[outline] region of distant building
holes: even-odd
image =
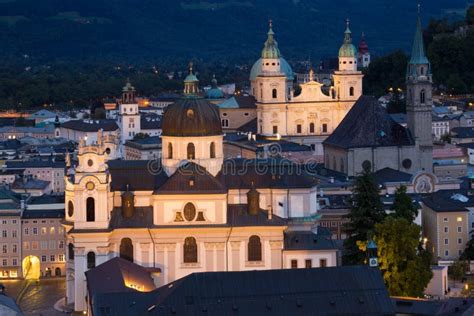
[[[23,203],[20,196],[4,188],[0,188],[0,229],[2,236],[0,243],[1,250],[0,255],[0,279],[5,278],[16,278],[22,276],[21,265],[21,216]]]
[[[20,139],[24,137],[45,138],[55,138],[55,129],[54,125],[50,124],[43,127],[24,127],[6,126],[0,128],[0,140],[15,139]]]
[[[97,141],[97,132],[101,129],[104,135],[117,135],[121,132],[115,120],[107,119],[96,120],[88,119],[85,120],[72,120],[61,124],[60,129],[60,135],[65,138],[71,141],[78,143],[81,139],[85,139],[89,141]]]
[[[30,176],[33,180],[40,180],[49,182],[51,190],[56,193],[60,193],[64,192],[65,186],[64,182],[65,170],[66,166],[65,162],[56,161],[48,159],[49,160],[33,160],[23,160],[7,161],[6,165],[4,170],[9,171],[14,171],[23,170],[23,176],[26,177]]]
[[[365,68],[369,67],[371,61],[371,57],[367,43],[365,39],[365,35],[363,32],[358,47],[358,64],[359,68]]]
[[[256,119],[257,115],[255,100],[254,96],[234,96],[218,104],[220,113],[222,126],[223,130],[228,131],[235,131],[240,128],[244,126],[251,121]]]
[[[162,147],[161,144],[161,138],[158,136],[151,136],[143,138],[139,139],[129,140],[124,144],[124,159],[129,160],[153,160],[161,158]]]

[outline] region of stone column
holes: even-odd
[[[240,271],[241,262],[240,261],[240,253],[241,241],[232,241],[230,242],[231,246],[231,254],[232,252],[231,259],[232,266],[230,270],[231,271]]]
[[[152,267],[153,265],[149,257],[150,251],[150,243],[140,243],[140,250],[141,248],[140,258],[137,258],[136,262],[141,262],[142,266],[148,267]]]
[[[204,242],[205,250],[205,271],[215,271],[214,264],[214,251],[215,243],[210,242],[206,242],[205,244]]]
[[[74,254],[75,269],[74,282],[74,303],[75,301],[74,310],[77,311],[85,311],[87,308],[85,299],[86,295],[85,278],[85,274],[84,274],[87,269],[87,261],[85,255],[85,247],[74,247]]]
[[[280,240],[276,240],[274,241],[270,241],[270,250],[271,256],[270,261],[271,259],[271,269],[281,269],[282,267],[282,256],[283,242]]]
[[[227,259],[225,256],[225,248],[226,244],[224,243],[215,243],[216,255],[216,267],[215,271],[225,271],[226,269],[226,263]]]

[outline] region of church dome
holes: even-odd
[[[262,58],[272,59],[276,59],[280,58],[280,52],[278,48],[278,44],[276,40],[274,38],[274,33],[272,29],[272,23],[270,20],[269,26],[269,30],[267,34],[268,36],[263,48],[262,53]]]
[[[282,57],[280,57],[280,68],[282,73],[284,73],[287,78],[287,80],[289,80],[293,81],[294,79],[294,74],[292,69],[288,62]],[[262,58],[259,58],[254,64],[251,69],[249,79],[250,77],[250,81],[257,79],[255,78],[261,74],[262,74]]]
[[[207,98],[212,99],[220,99],[224,97],[224,95],[223,91],[219,88],[218,89],[217,80],[214,76],[211,82],[211,89],[208,90],[206,94]]]
[[[352,43],[351,30],[350,32],[349,26],[349,22],[347,19],[345,33],[344,42],[339,51],[339,57],[354,57],[357,55],[357,51],[355,47]]]
[[[176,136],[180,137],[205,136],[209,136],[222,135],[222,129],[219,111],[217,106],[209,103],[208,101],[199,97],[193,96],[191,97],[185,97],[173,104],[169,105],[165,111],[162,126],[162,132],[163,136]]]

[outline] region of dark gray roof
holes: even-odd
[[[267,159],[225,159],[222,171],[216,176],[222,179],[228,189],[244,188],[249,189],[252,187],[252,183],[257,188],[309,188],[313,187],[318,183],[318,179],[310,175],[304,167],[288,160],[275,158]]]
[[[382,106],[378,102],[374,97],[368,96],[361,96],[331,135],[325,140],[323,144],[347,149],[352,148],[378,147],[389,146],[406,146],[413,145],[414,142],[409,131],[394,121]]]
[[[253,134],[257,133],[257,118],[255,118],[237,128],[238,131],[245,132],[252,132]]]
[[[177,169],[175,173],[168,178],[155,192],[155,194],[211,194],[226,193],[227,191],[225,187],[218,179],[207,172],[206,169],[192,162],[188,162]]]
[[[256,215],[250,215],[248,212],[248,204],[228,204],[228,219],[229,225],[234,227],[253,226],[287,226],[287,220],[276,215],[273,213],[271,219],[268,218],[268,212],[264,210],[260,210]]]
[[[12,189],[20,190],[21,189],[28,190],[28,189],[32,190],[39,189],[45,189],[50,183],[50,181],[46,181],[37,179],[28,179],[25,183],[22,179],[18,179],[11,185]]]
[[[65,200],[64,195],[52,195],[44,194],[44,195],[37,197],[31,197],[28,202],[29,205],[42,204],[63,204]]]
[[[160,117],[156,115],[152,115],[148,114],[150,115],[142,115],[140,121],[140,126],[141,130],[154,130],[161,129],[162,125],[162,121]]]
[[[256,109],[256,101],[254,97],[252,96],[233,96],[239,107],[240,108],[245,108]]]
[[[63,210],[55,209],[35,210],[31,210],[25,209],[22,214],[22,218],[26,219],[43,218],[64,218],[65,214],[64,208]]]
[[[290,231],[285,233],[284,238],[284,250],[330,250],[337,249],[337,247],[333,240],[331,240],[331,236],[323,236],[316,234],[311,231]]]
[[[125,283],[127,280],[131,280],[137,284],[139,284],[149,291],[156,288],[150,273],[143,267],[121,258],[116,257],[101,264],[96,267],[85,272],[87,283],[87,287],[90,297],[93,297],[98,294],[103,293],[132,292],[136,292],[136,290],[126,286]]]
[[[474,299],[470,298],[452,298],[442,301],[425,300],[404,298],[393,297],[392,300],[394,308],[397,314],[404,315],[430,316],[451,315],[472,315],[472,311],[474,302]]]
[[[119,129],[119,128],[115,120],[111,119],[102,119],[98,120],[72,120],[61,124],[61,127],[68,129],[86,132],[96,132],[101,129],[104,131],[114,131]]]
[[[21,161],[17,160],[13,161],[7,161],[6,164],[6,169],[16,169],[37,168],[60,168],[64,169],[66,166],[64,161],[54,161],[50,159],[46,160],[27,160]]]
[[[0,142],[0,150],[16,150],[25,145],[18,140],[16,139],[10,140],[12,139],[8,140],[7,140]]]
[[[376,181],[380,184],[394,182],[408,182],[411,180],[412,176],[411,174],[400,171],[390,168],[387,167],[379,170],[374,173],[373,175]]]
[[[145,161],[147,160],[112,160],[107,162],[112,181],[111,186],[111,191],[125,191],[128,184],[129,186],[129,191],[152,191],[166,181],[167,177],[166,173],[161,168],[160,162],[157,160]]]
[[[451,131],[453,137],[458,138],[470,138],[474,137],[474,127],[454,127]]]
[[[467,207],[474,207],[474,196],[473,191],[465,190],[441,190],[430,194],[421,200],[422,202],[434,211],[439,212],[448,212],[453,211],[458,212],[463,211],[467,211]],[[463,202],[458,198],[455,197],[466,198],[467,202]]]
[[[458,147],[466,148],[470,149],[474,149],[474,143],[460,143],[455,145]]]
[[[149,136],[151,137],[139,138],[140,139],[127,140],[125,145],[134,148],[140,149],[161,148],[162,146],[162,140],[160,136]]]
[[[94,315],[98,315],[106,309],[113,315],[238,315],[335,315],[395,315],[395,311],[382,279],[380,271],[366,266],[344,266],[340,267],[309,269],[291,269],[256,271],[194,273],[160,288],[150,293],[107,293],[95,295],[92,300]]]

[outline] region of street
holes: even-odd
[[[65,278],[54,278],[52,279],[42,279],[37,283],[32,281],[30,284],[19,303],[21,309],[26,316],[40,316],[38,315],[47,316],[51,316],[66,315],[55,310],[53,306],[59,299],[65,295],[66,287]],[[6,294],[12,298],[16,299],[25,281],[21,280],[4,280],[0,282],[3,283],[6,289]]]

